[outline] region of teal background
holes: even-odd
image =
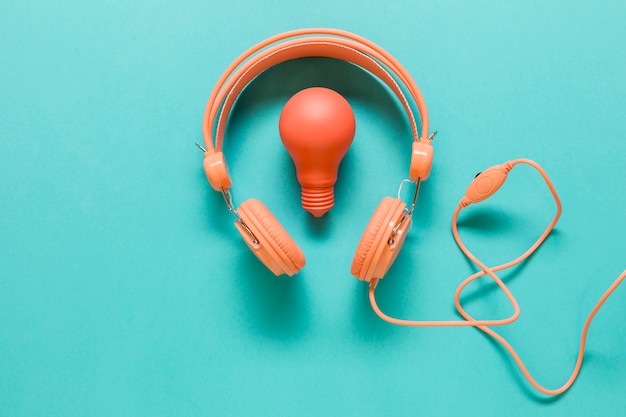
[[[201,118],[207,98],[222,71],[242,50],[275,33],[302,27],[339,27],[369,38],[393,53],[414,76],[428,102],[432,128],[439,131],[433,175],[423,186],[412,231],[397,262],[377,290],[382,309],[403,318],[455,319],[452,298],[455,286],[475,270],[456,247],[449,228],[452,211],[476,172],[515,157],[530,157],[546,167],[565,205],[561,222],[537,254],[521,266],[503,274],[523,309],[519,322],[502,329],[538,380],[549,387],[561,386],[573,367],[582,324],[595,302],[625,266],[624,175],[626,117],[626,4],[622,1],[438,1],[199,2],[185,1],[3,1],[0,9],[0,416],[291,416],[295,415],[380,416],[450,415],[487,416],[577,416],[626,414],[626,289],[621,287],[598,315],[590,331],[586,358],[579,378],[568,393],[553,400],[534,393],[505,352],[475,329],[405,329],[382,323],[369,309],[366,286],[348,273],[354,249],[376,205],[385,195],[393,195],[408,171],[409,127],[395,98],[371,76],[347,64],[323,58],[289,62],[263,73],[243,94],[232,117],[225,151],[232,169],[236,203],[252,197],[263,200],[307,254],[307,267],[293,279],[274,278],[244,246],[222,201],[207,185],[195,141],[201,141]],[[357,136],[341,167],[334,210],[317,221],[301,210],[293,166],[278,138],[277,123],[281,107],[293,93],[312,84],[333,87],[349,100],[357,117]],[[517,257],[540,233],[553,215],[554,205],[539,175],[520,166],[497,196],[461,215],[462,234],[469,247],[489,265]],[[505,317],[512,311],[504,298],[487,281],[473,285],[464,299],[474,316]]]

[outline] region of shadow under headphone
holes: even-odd
[[[429,177],[433,159],[432,141],[436,132],[429,135],[429,124],[426,104],[415,82],[403,66],[391,55],[373,42],[349,32],[333,29],[302,29],[276,35],[261,42],[244,52],[228,67],[215,86],[209,98],[203,120],[203,135],[206,148],[200,146],[204,153],[204,168],[207,178],[213,189],[221,193],[229,210],[235,217],[235,226],[252,252],[276,275],[286,274],[292,277],[306,264],[303,252],[267,208],[259,200],[249,199],[235,209],[231,192],[232,183],[222,148],[227,121],[232,108],[243,89],[260,73],[282,62],[305,57],[327,57],[349,62],[369,72],[385,83],[402,104],[410,123],[413,137],[409,177],[416,185],[412,202],[408,205],[399,198],[385,197],[377,207],[357,247],[351,266],[351,272],[356,278],[370,283],[369,297],[372,308],[380,318],[393,324],[418,327],[433,326],[474,326],[494,338],[510,353],[529,382],[539,391],[548,395],[557,395],[567,390],[574,383],[582,364],[587,332],[593,317],[609,296],[626,277],[625,269],[597,303],[584,325],[577,360],[570,378],[559,389],[547,389],[536,382],[510,344],[490,327],[509,324],[519,318],[520,310],[517,301],[496,272],[519,264],[537,249],[553,229],[561,214],[561,205],[558,195],[545,171],[536,163],[527,159],[517,159],[491,167],[478,174],[471,183],[453,214],[452,232],[459,248],[480,270],[462,282],[456,290],[454,298],[455,305],[464,320],[444,321],[419,321],[398,319],[388,316],[378,308],[375,298],[375,287],[394,262],[411,227],[412,215],[418,195],[420,183]],[[540,173],[554,197],[557,208],[554,218],[534,244],[518,258],[498,266],[489,267],[476,258],[461,241],[457,226],[458,215],[463,208],[486,199],[495,193],[504,183],[509,172],[518,164],[528,164]],[[506,295],[514,309],[514,313],[507,319],[475,320],[461,305],[460,296],[464,288],[471,282],[487,274]],[[417,107],[421,121],[421,135],[409,101],[400,85],[404,88]]]

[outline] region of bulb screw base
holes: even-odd
[[[334,205],[334,186],[324,187],[307,187],[301,186],[301,200],[303,208],[317,218],[321,217],[331,209]]]

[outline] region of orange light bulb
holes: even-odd
[[[334,206],[334,188],[340,163],[353,141],[356,125],[354,114],[348,102],[339,93],[326,88],[315,87],[302,90],[289,99],[280,114],[279,129],[281,139],[295,165],[297,178],[301,186],[302,207],[316,217],[321,217]]]

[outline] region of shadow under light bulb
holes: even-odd
[[[301,186],[302,207],[316,217],[321,217],[334,206],[334,186],[337,180],[338,169],[341,161],[353,141],[356,125],[354,114],[347,100],[335,91],[320,87],[312,87],[300,91],[290,98],[281,112],[279,123],[279,132],[283,143],[295,165],[298,182]]]

